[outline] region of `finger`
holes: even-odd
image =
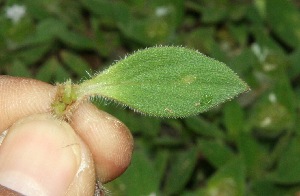
[[[55,119],[50,115],[45,114],[41,115],[34,115],[24,118],[13,125],[9,130],[0,147],[0,184],[25,195],[64,195],[67,193],[72,193],[70,186],[74,189],[74,187],[85,187],[85,193],[82,192],[78,195],[91,195],[94,190],[94,175],[93,164],[87,150],[74,131],[67,123]],[[78,178],[82,180],[79,186]],[[92,186],[87,184],[93,184]]]
[[[93,155],[93,159],[95,164],[97,175],[101,182],[107,182],[113,180],[124,172],[130,163],[132,153],[133,149],[133,139],[131,134],[127,127],[117,119],[103,111],[98,110],[95,106],[89,103],[83,103],[76,109],[72,117],[70,123],[73,128],[80,136],[89,147],[90,150]]]
[[[37,80],[7,76],[0,76],[0,124],[0,131],[4,131],[9,127],[17,120],[30,114],[43,113],[50,110],[50,106],[53,99],[56,91],[55,87],[51,85]]]
[[[0,186],[0,195],[5,196],[5,195],[8,196],[23,196],[21,194],[10,189],[1,185]]]

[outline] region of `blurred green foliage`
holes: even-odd
[[[10,75],[36,78],[50,83],[61,82],[71,77],[75,81],[83,79],[133,51],[155,45],[180,45],[196,49],[228,65],[251,86],[252,91],[243,95],[204,114],[184,119],[162,119],[143,116],[100,100],[95,101],[99,107],[118,117],[131,129],[135,139],[135,150],[132,163],[126,172],[121,177],[105,186],[112,195],[206,195],[211,196],[258,195],[293,195],[300,194],[300,23],[299,0],[253,0],[246,1],[224,0],[123,0],[80,0],[76,1],[66,0],[9,0],[0,2],[0,73]]]

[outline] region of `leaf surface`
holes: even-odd
[[[128,106],[132,109],[139,112],[154,116],[165,117],[183,117],[203,112],[247,90],[248,86],[230,69],[224,64],[193,50],[180,47],[154,47],[139,51],[121,60],[92,79],[85,81],[79,85],[78,96],[95,95],[111,99]]]

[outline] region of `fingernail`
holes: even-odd
[[[78,169],[80,162],[80,149],[74,133],[71,127],[67,124],[57,120],[48,115],[36,115],[22,120],[14,125],[8,132],[6,137],[0,147],[0,184],[25,195],[64,195],[72,181]]]
[[[8,188],[1,185],[0,186],[0,195],[5,196],[21,196],[23,195],[19,193]]]

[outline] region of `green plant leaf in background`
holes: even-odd
[[[236,141],[238,138],[240,132],[245,129],[245,125],[244,112],[241,107],[236,101],[233,101],[226,104],[225,104],[223,112],[224,112],[224,118],[223,116],[225,126],[227,131],[227,134],[230,140]]]
[[[253,193],[253,195],[258,196],[264,196],[268,195],[277,196],[288,195],[292,195],[292,192],[291,194],[287,194],[287,188],[282,186],[277,186],[279,185],[273,184],[273,183],[266,180],[260,180],[254,181],[252,185]]]
[[[285,151],[280,158],[277,169],[270,175],[270,179],[278,183],[286,184],[291,183],[299,183],[300,181],[300,167],[298,167],[298,166],[300,159],[300,155],[299,157],[300,151],[300,138],[298,137],[297,137],[290,141],[290,142]]]
[[[186,151],[180,152],[173,154],[172,158],[172,162],[170,165],[170,170],[167,176],[166,175],[166,180],[164,188],[164,195],[175,195],[179,193],[179,191],[183,189],[188,182],[192,174],[197,162],[197,154],[198,152],[196,148],[193,148]]]
[[[240,196],[245,195],[245,189],[244,185],[245,177],[245,166],[241,160],[240,158],[234,158],[229,161],[216,173],[209,179],[208,184],[207,191],[206,195],[211,196],[217,195],[232,196]]]
[[[90,69],[88,64],[83,60],[79,57],[74,54],[70,53],[66,51],[63,51],[61,54],[63,61],[69,68],[81,77],[84,77],[86,73],[85,72],[90,70],[88,69]]]
[[[95,95],[117,101],[139,112],[155,116],[166,117],[183,117],[206,111],[215,106],[249,89],[246,83],[241,80],[236,74],[222,63],[193,50],[180,47],[154,47],[139,51],[128,57],[120,61],[95,77],[80,84],[77,90],[78,98]]]
[[[110,183],[106,186],[111,191],[112,195],[122,195],[126,196],[137,195],[149,195],[154,194],[158,192],[159,186],[159,178],[161,174],[158,174],[157,169],[153,163],[149,158],[144,151],[137,150],[133,155],[132,162],[131,166],[127,170],[121,177],[114,181]]]
[[[192,116],[194,117],[185,118],[184,121],[185,122],[187,127],[196,134],[199,135],[207,137],[209,137],[224,138],[224,132],[215,125],[207,121],[201,117],[199,116]]]
[[[226,145],[216,141],[210,141],[206,140],[202,139],[204,140],[199,140],[198,143],[199,148],[203,154],[207,159],[214,167],[219,168],[223,166],[227,161],[234,157],[234,153]]]
[[[279,37],[282,40],[287,44],[292,47],[295,47],[299,46],[300,42],[300,36],[299,32],[300,28],[300,16],[299,11],[295,5],[289,1],[273,0],[267,0],[266,5],[267,19],[270,24],[275,32]]]

